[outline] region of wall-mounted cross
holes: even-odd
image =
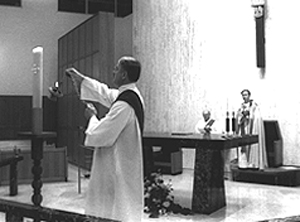
[[[256,55],[257,67],[261,68],[265,68],[265,0],[251,0],[252,2],[252,6],[254,9],[254,14],[256,25]]]

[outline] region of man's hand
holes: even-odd
[[[84,75],[79,72],[79,71],[72,67],[71,68],[67,68],[66,71],[65,70],[67,76],[72,77],[79,77],[84,78]]]
[[[209,125],[206,125],[204,128],[205,132],[210,133],[212,129],[211,128]]]
[[[93,104],[91,103],[87,103],[86,106],[85,113],[84,111],[84,116],[89,120],[92,116],[97,115],[97,110]]]
[[[84,75],[82,74],[74,68],[68,68],[67,70],[66,68],[66,72],[65,70],[67,76],[71,78],[76,92],[77,92],[78,96],[80,95],[80,87],[82,82],[84,78]]]

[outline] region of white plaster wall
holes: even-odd
[[[279,121],[284,142],[284,164],[300,164],[300,143],[299,139],[300,131],[300,98],[298,97],[300,90],[298,78],[300,70],[299,62],[300,42],[300,33],[298,29],[300,1],[295,0],[279,1],[267,1],[266,36],[266,71],[263,77],[256,67],[255,22],[250,0],[243,1],[237,0],[196,0],[175,0],[171,1],[163,0],[134,0],[133,19],[133,48],[135,56],[141,60],[143,67],[143,73],[139,85],[147,103],[145,131],[192,131],[196,122],[200,117],[203,107],[208,106],[213,110],[213,114],[219,122],[224,123],[226,110],[236,110],[241,102],[240,90],[248,87],[252,92],[253,97],[260,105],[264,119],[275,119]]]
[[[22,8],[14,7],[0,6],[0,75],[1,79],[0,84],[0,95],[32,95],[32,72],[31,72],[33,56],[32,55],[32,48],[37,45],[42,45],[44,49],[44,95],[48,95],[47,88],[57,80],[57,56],[58,50],[57,39],[91,16],[89,15],[70,13],[58,12],[57,0],[22,0]]]

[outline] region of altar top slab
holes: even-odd
[[[193,148],[193,149],[197,148],[218,149],[222,148],[223,149],[228,149],[244,145],[248,145],[253,144],[258,142],[258,135],[250,135],[240,136],[236,135],[216,134],[197,134],[186,132],[166,132],[162,133],[156,132],[144,132],[143,137],[143,141],[145,145],[159,146],[172,143],[172,144],[187,148]]]

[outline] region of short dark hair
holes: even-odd
[[[136,59],[132,57],[128,56],[123,56],[119,61],[120,64],[122,68],[126,71],[128,75],[128,79],[132,82],[137,82],[140,77],[141,69],[141,63]]]
[[[245,91],[246,92],[250,95],[248,96],[251,96],[251,94],[250,90],[246,89],[242,90],[241,93],[242,95]]]

